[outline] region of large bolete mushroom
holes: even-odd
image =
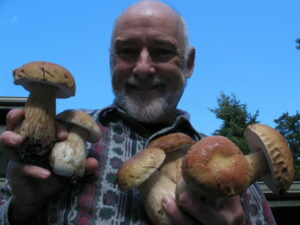
[[[260,124],[253,124],[248,126],[245,132],[245,137],[247,141],[249,148],[252,153],[246,157],[248,161],[251,166],[253,173],[253,179],[255,180],[261,178],[268,187],[276,194],[282,194],[286,192],[290,186],[294,178],[294,169],[293,156],[291,151],[285,139],[279,132],[272,128],[266,125]]]
[[[287,143],[282,135],[274,129],[268,126],[260,124],[253,124],[248,126],[245,132],[245,137],[250,149],[251,153],[245,156],[241,152],[238,147],[225,137],[217,136],[207,137],[193,145],[184,158],[182,165],[182,174],[185,182],[181,181],[177,187],[177,195],[186,189],[193,190],[203,196],[211,198],[227,197],[240,194],[244,191],[255,181],[261,177],[271,190],[276,194],[284,193],[288,189],[292,182],[294,174],[293,159],[292,155]]]
[[[20,161],[32,163],[39,161],[41,157],[47,154],[52,148],[55,141],[55,125],[56,103],[56,98],[67,98],[75,95],[75,82],[72,75],[68,70],[61,66],[53,63],[41,61],[37,61],[28,63],[13,71],[14,83],[17,85],[21,85],[30,92],[30,94],[25,105],[25,120],[17,127],[15,131],[25,138],[19,150]]]
[[[172,224],[171,220],[162,207],[162,198],[167,195],[175,197],[176,182],[181,179],[181,161],[187,150],[195,141],[187,135],[183,133],[173,133],[158,138],[149,143],[147,147],[129,159],[123,164],[118,173],[118,183],[119,187],[123,192],[138,187],[146,213],[153,223],[157,225],[165,225]]]
[[[66,140],[55,143],[54,147],[50,154],[50,163],[55,174],[71,178],[71,182],[75,182],[82,177],[85,171],[86,165],[86,142],[90,142],[92,143],[96,142],[100,139],[101,133],[100,128],[92,117],[86,113],[82,111],[74,110],[67,110],[57,115],[57,119],[61,122],[65,123],[69,130],[68,137]]]

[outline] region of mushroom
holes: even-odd
[[[182,164],[182,174],[184,181],[183,180],[178,183],[176,194],[177,196],[187,188],[190,190],[194,190],[201,198],[204,196],[210,199],[217,197],[232,196],[241,192],[247,188],[251,181],[251,169],[246,159],[238,147],[228,139],[222,136],[210,136],[199,141],[192,146],[184,157]]]
[[[181,161],[187,150],[195,141],[187,135],[182,133],[172,133],[158,138],[149,143],[146,148],[129,159],[123,164],[118,173],[118,183],[120,190],[125,191],[138,187],[146,213],[153,223],[153,224],[162,225],[172,224],[171,220],[162,207],[162,199],[166,194],[175,197],[176,182],[181,179]]]
[[[61,66],[53,63],[41,61],[34,61],[26,64],[17,69],[13,70],[14,83],[17,85],[21,85],[30,92],[30,94],[25,105],[25,120],[17,127],[15,131],[25,138],[19,150],[20,161],[33,163],[38,161],[51,150],[55,141],[55,125],[56,103],[56,98],[67,98],[75,95],[75,82],[72,75],[68,70]]]
[[[261,177],[265,184],[276,194],[282,194],[286,192],[289,188],[294,178],[294,170],[293,157],[288,145],[285,139],[279,132],[272,128],[266,125],[260,124],[253,124],[249,125],[245,132],[245,136],[250,149],[252,153],[252,157],[247,159],[253,170],[257,172],[253,174],[254,180]],[[260,162],[262,161],[266,162],[263,164]]]
[[[100,128],[92,117],[86,113],[82,111],[74,110],[67,110],[57,115],[57,119],[62,122],[66,124],[69,128],[68,136],[66,140],[55,143],[54,147],[51,152],[49,157],[50,159],[50,163],[55,174],[63,176],[70,177],[71,181],[75,182],[82,177],[85,171],[86,165],[86,142],[96,143],[100,139],[101,133]]]
[[[287,143],[282,135],[274,129],[266,125],[258,124],[252,124],[247,127],[245,133],[245,137],[250,149],[251,153],[244,156],[237,146],[228,139],[221,136],[213,136],[205,138],[193,145],[183,159],[182,168],[183,179],[177,184],[176,196],[187,189],[193,190],[202,196],[206,196],[211,199],[231,196],[240,194],[244,191],[255,181],[261,178],[275,194],[280,194],[285,192],[291,184],[294,176],[293,159],[292,154]]]

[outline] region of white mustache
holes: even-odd
[[[134,75],[131,75],[127,81],[126,79],[126,83],[133,86],[151,87],[160,85],[164,83],[163,79],[159,78],[160,77],[156,75],[147,77],[148,78],[141,79]]]

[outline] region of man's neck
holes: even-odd
[[[176,112],[172,112],[174,113],[169,114],[163,118],[157,121],[146,123],[140,122],[143,127],[152,133],[154,133],[164,128],[173,124],[176,118]]]
[[[151,133],[154,133],[170,125],[170,123],[141,123],[142,126]]]

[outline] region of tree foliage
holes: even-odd
[[[296,43],[299,45],[295,47],[298,49],[300,49],[300,38],[298,39],[296,39]]]
[[[258,109],[254,115],[248,113],[246,104],[241,104],[234,94],[231,94],[231,96],[226,95],[223,93],[221,93],[217,100],[218,107],[209,110],[216,115],[217,118],[223,120],[221,127],[214,132],[213,135],[220,135],[224,136],[228,138],[240,148],[243,152],[245,154],[249,153],[248,147],[244,138],[244,133],[247,126],[253,123],[258,123],[257,118],[259,114]]]
[[[285,137],[288,143],[290,148],[293,153],[295,165],[296,173],[296,179],[300,179],[300,115],[298,111],[297,111],[295,115],[291,115],[290,116],[288,112],[282,114],[279,118],[273,121],[277,124],[275,128],[277,130]]]

